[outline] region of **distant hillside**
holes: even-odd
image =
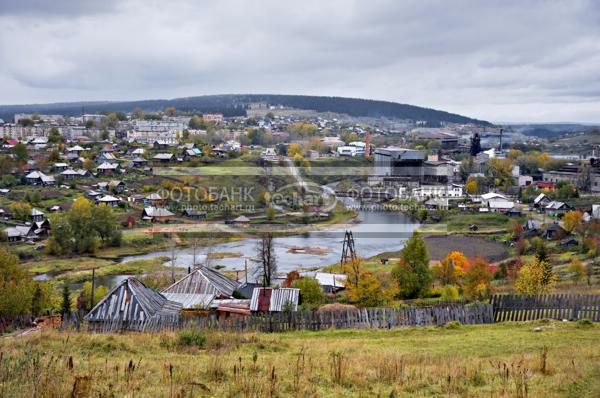
[[[431,125],[437,125],[441,122],[459,123],[461,124],[472,123],[484,126],[492,126],[489,122],[475,119],[447,112],[405,104],[383,101],[338,97],[286,95],[244,94],[242,95],[215,95],[170,99],[111,102],[81,102],[21,105],[0,105],[0,118],[11,121],[15,113],[29,113],[62,114],[72,116],[79,115],[83,112],[88,113],[93,113],[105,111],[119,111],[128,112],[138,107],[148,111],[158,111],[168,107],[174,107],[181,111],[198,112],[219,112],[227,116],[238,116],[246,114],[246,109],[250,103],[259,102],[321,112],[343,113],[356,117],[386,117],[425,121]]]
[[[588,125],[577,124],[573,123],[558,123],[554,124],[539,124],[517,125],[513,125],[514,129],[526,135],[534,136],[549,139],[553,139],[576,132],[582,132],[590,130],[592,127]]]

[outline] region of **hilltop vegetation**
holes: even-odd
[[[213,95],[182,98],[115,102],[82,102],[18,105],[6,105],[0,106],[0,118],[7,120],[11,119],[15,113],[30,113],[61,114],[69,116],[80,115],[83,107],[89,113],[112,111],[130,112],[135,108],[141,108],[147,111],[157,111],[172,107],[185,112],[219,112],[227,116],[245,116],[247,106],[252,103],[259,102],[321,112],[330,112],[346,114],[356,117],[385,117],[425,121],[429,124],[435,126],[441,122],[460,123],[472,123],[484,126],[492,126],[489,122],[479,120],[447,112],[417,106],[384,101],[338,97],[287,95],[245,94],[243,95]]]

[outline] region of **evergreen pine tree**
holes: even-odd
[[[405,298],[415,298],[421,296],[426,293],[430,286],[432,278],[431,272],[429,268],[429,258],[427,249],[424,241],[416,231],[411,238],[406,243],[400,254],[400,261],[392,271],[392,276],[398,285],[400,297]]]
[[[71,304],[70,291],[69,287],[67,283],[65,283],[62,290],[62,298],[61,309],[61,313],[63,316],[68,315],[71,313]]]

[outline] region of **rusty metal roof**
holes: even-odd
[[[279,312],[284,310],[286,306],[290,306],[292,311],[297,311],[300,289],[290,288],[279,288],[275,289],[269,288],[255,288],[253,291],[250,307],[251,311],[259,311],[259,303],[262,290],[271,290],[270,295],[269,312]],[[264,296],[268,298],[268,295]]]

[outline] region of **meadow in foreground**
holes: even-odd
[[[536,322],[473,326],[449,325],[443,328],[412,328],[387,331],[352,331],[298,332],[282,334],[235,334],[207,333],[191,330],[160,335],[132,334],[95,335],[47,331],[23,337],[0,339],[0,397],[197,397],[204,396],[227,397],[325,396],[350,397],[412,397],[416,396],[489,397],[596,397],[600,392],[600,326],[581,323],[538,321]]]

